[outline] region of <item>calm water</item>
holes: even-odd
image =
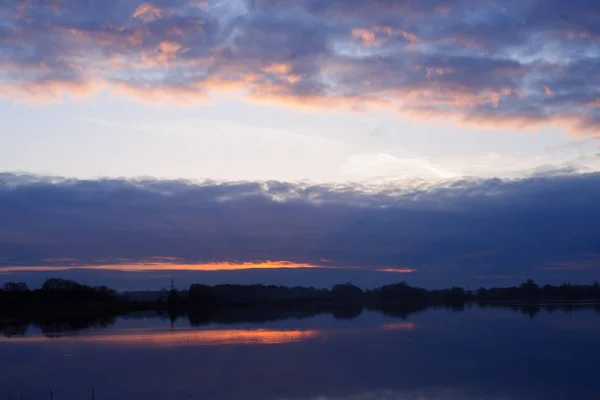
[[[523,312],[509,309],[483,309],[475,306],[460,312],[442,309],[433,309],[409,315],[406,319],[366,311],[352,319],[336,319],[331,315],[257,323],[209,324],[193,328],[185,317],[172,324],[169,319],[133,317],[119,318],[111,325],[69,332],[67,326],[27,327],[4,327],[6,336],[0,336],[0,399],[9,398],[48,399],[51,388],[56,400],[90,398],[91,386],[95,387],[96,399],[237,399],[544,399],[600,399],[600,381],[597,368],[600,363],[600,313],[594,308],[547,312],[543,310],[533,317]]]

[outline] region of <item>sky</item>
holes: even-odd
[[[590,0],[421,0],[156,0],[150,3],[137,0],[4,0],[0,6],[0,281],[24,280],[34,284],[55,275],[121,288],[155,288],[168,285],[172,276],[181,288],[195,281],[327,286],[343,280],[367,287],[403,280],[428,287],[505,285],[533,277],[542,282],[587,281],[600,277],[600,231],[597,227],[600,167],[600,3]]]

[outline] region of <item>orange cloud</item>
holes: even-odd
[[[289,63],[273,63],[256,70],[251,67],[228,62],[217,52],[189,59],[177,56],[188,50],[176,41],[165,40],[158,43],[154,49],[127,56],[117,52],[110,52],[101,60],[88,59],[91,65],[86,68],[82,54],[65,55],[67,66],[81,75],[75,79],[36,80],[29,82],[0,83],[0,95],[19,101],[49,102],[60,101],[65,96],[88,97],[108,88],[112,93],[159,105],[189,106],[210,102],[212,93],[233,92],[235,96],[257,104],[274,104],[307,109],[314,112],[328,113],[333,111],[344,112],[388,111],[416,120],[438,118],[457,124],[496,129],[500,127],[517,131],[545,125],[559,126],[578,136],[598,136],[595,121],[575,113],[550,116],[546,115],[512,115],[500,112],[483,115],[471,112],[482,104],[497,107],[512,101],[527,101],[523,91],[508,87],[475,91],[467,85],[439,86],[439,78],[456,74],[455,68],[417,65],[413,68],[425,75],[426,81],[416,83],[408,89],[374,87],[370,82],[376,82],[381,73],[376,68],[362,71],[359,63],[334,59],[322,63],[320,71],[323,76],[332,77],[326,88],[315,88],[315,94],[298,93],[294,85],[304,77],[293,73],[293,65]],[[211,66],[218,66],[218,73],[212,73],[197,80],[178,84],[142,78],[134,81],[108,79],[99,74],[100,70],[130,68],[138,69],[142,73],[173,66],[209,71]],[[93,41],[103,47],[119,41],[119,46],[130,46],[141,42],[147,34],[147,29],[134,29],[114,28],[113,30],[90,33],[65,28],[59,33],[75,41]],[[339,77],[356,75],[356,71],[366,74],[363,84],[365,88],[361,95],[347,95],[334,81]],[[352,35],[370,43],[376,37],[375,33],[399,34],[390,27],[377,27],[372,30],[358,29]],[[40,76],[52,73],[52,69],[42,63],[37,66],[28,66],[28,71]],[[547,95],[553,95],[552,89],[545,84],[544,89]],[[597,109],[597,101],[583,106]],[[150,12],[148,7],[142,7],[137,14]],[[17,71],[17,64],[2,67]]]
[[[207,0],[190,0],[190,2],[188,3],[190,7],[199,8],[204,10],[208,8],[209,6],[209,1]]]
[[[494,115],[474,115],[455,119],[456,123],[488,129],[496,129],[500,127],[504,129],[509,129],[518,132],[527,129],[540,128],[544,126],[553,126],[561,128],[568,132],[573,136],[580,137],[594,137],[600,135],[600,129],[594,124],[586,124],[586,121],[581,116],[572,114],[565,114],[552,117],[545,117],[534,115],[527,116],[515,115],[508,116]]]
[[[178,43],[170,41],[162,41],[152,52],[143,54],[142,56],[142,60],[147,63],[151,65],[157,64],[160,65],[168,65],[169,63],[177,58],[177,52],[182,49],[182,45]]]
[[[226,263],[226,262],[195,264],[181,264],[162,262],[158,262],[121,264],[64,266],[12,266],[0,268],[0,273],[5,272],[23,272],[46,271],[54,271],[78,269],[101,270],[107,270],[127,272],[171,271],[229,271],[253,269],[289,269],[306,268],[310,269],[325,268],[335,268],[333,267],[323,267],[315,265],[300,263],[295,263],[284,261],[266,261],[260,262]]]
[[[388,37],[400,37],[409,42],[411,46],[418,42],[418,38],[416,34],[401,29],[397,29],[387,26],[377,26],[371,29],[363,28],[356,28],[351,30],[351,37],[360,41],[364,46],[371,47],[384,43],[387,39],[377,35],[379,34],[384,34]]]
[[[147,3],[143,3],[139,5],[131,17],[139,19],[145,22],[150,22],[162,17],[164,11],[160,8]]]
[[[404,31],[400,31],[400,34],[407,40],[412,44],[415,44],[418,40],[418,38],[416,34],[410,32]]]
[[[261,69],[265,72],[269,73],[284,74],[288,74],[291,70],[291,66],[290,64],[282,63],[275,63]]]
[[[375,45],[377,44],[376,37],[375,33],[367,29],[361,28],[356,28],[351,31],[351,34],[353,38],[361,40],[363,45],[370,47]]]
[[[89,31],[77,28],[73,28],[55,27],[55,32],[61,36],[61,38],[72,43],[83,45],[90,44],[95,44],[103,48],[118,45],[133,48],[142,45],[144,38],[148,37],[150,33],[145,25],[140,25],[127,28],[119,26],[113,27],[98,31]],[[109,53],[106,57],[112,57]],[[82,60],[84,63],[86,60]]]
[[[600,98],[586,104],[586,106],[593,108],[600,108]]]
[[[378,272],[395,273],[413,273],[417,271],[416,269],[412,268],[385,268],[381,269],[377,269]]]
[[[468,114],[469,110],[482,104],[498,105],[502,99],[513,95],[523,99],[524,93],[507,87],[496,91],[483,91],[475,94],[465,90],[450,90],[427,88],[402,91],[390,90],[372,96],[310,95],[299,96],[293,92],[292,88],[281,83],[263,82],[261,74],[249,73],[231,79],[225,79],[215,76],[200,82],[188,84],[184,87],[170,87],[158,84],[149,84],[145,86],[138,86],[123,82],[113,84],[113,92],[146,102],[161,105],[174,105],[189,106],[210,101],[210,92],[234,92],[246,101],[257,104],[281,105],[321,113],[340,112],[361,113],[375,110],[395,112],[403,117],[415,120],[426,120],[437,119],[446,120],[456,125],[472,126],[485,129],[496,129],[501,128],[516,131],[550,125],[558,126],[577,136],[594,136],[600,133],[592,126],[586,126],[578,115],[564,115],[551,117],[531,115],[486,115]],[[437,68],[424,71],[429,76],[451,74],[454,70]],[[284,65],[266,66],[265,72],[289,71]],[[292,84],[300,80],[300,76],[291,74],[283,77],[288,83]],[[69,89],[61,88],[59,84],[56,89],[66,93]],[[597,102],[589,105],[597,107]]]
[[[73,81],[62,79],[56,79],[44,82],[26,83],[4,83],[0,82],[0,97],[8,97],[17,102],[24,103],[56,103],[62,102],[65,97],[88,98],[98,93],[104,86],[98,81],[87,81],[85,80]]]
[[[269,104],[306,109],[313,112],[328,113],[333,111],[359,113],[375,110],[393,112],[408,118],[418,120],[435,118],[449,121],[454,124],[489,129],[503,128],[518,131],[549,125],[561,127],[576,136],[596,136],[600,133],[593,121],[573,113],[553,116],[539,115],[474,114],[469,111],[483,104],[487,104],[498,107],[503,100],[512,101],[511,96],[521,99],[525,96],[522,92],[509,88],[474,92],[458,87],[447,89],[435,85],[437,77],[454,73],[453,69],[421,67],[427,79],[431,81],[431,87],[407,90],[389,89],[361,96],[330,93],[307,95],[298,95],[292,86],[303,78],[299,75],[290,73],[292,68],[289,64],[272,64],[265,67],[259,72],[236,73],[224,78],[225,75],[214,75],[197,82],[190,82],[177,86],[161,82],[146,82],[110,81],[100,77],[86,76],[89,72],[80,71],[84,76],[77,80],[55,79],[57,80],[17,83],[0,83],[0,94],[18,102],[60,102],[66,96],[89,97],[105,89],[110,89],[112,93],[159,105],[192,106],[196,104],[211,102],[211,93],[226,92],[235,92],[235,96],[256,104]],[[155,66],[167,66],[172,63],[183,64],[176,55],[183,50],[180,44],[170,41],[165,41],[158,44],[154,51],[144,53],[141,57],[141,62],[118,57],[106,58],[105,62],[122,67],[129,65],[140,69]],[[209,65],[216,61],[212,58],[201,60],[191,60],[182,62],[190,68],[192,64]],[[324,73],[336,75],[339,71],[335,64],[323,69]],[[279,75],[282,80],[276,81],[265,78],[265,74]],[[547,95],[554,94],[549,86],[543,86]],[[43,74],[46,67],[40,63],[38,74]],[[597,101],[586,105],[591,108],[598,108]],[[73,63],[72,67],[77,68],[78,63]]]
[[[351,7],[336,1],[329,12],[312,15],[323,22],[313,25],[318,34],[297,41],[303,25],[290,20],[285,24],[245,24],[242,19],[231,21],[231,35],[219,35],[218,18],[199,11],[209,8],[208,0],[191,0],[184,2],[138,2],[136,8],[110,6],[102,2],[83,11],[90,24],[77,24],[70,13],[61,12],[69,4],[63,0],[48,0],[42,2],[18,1],[7,22],[11,28],[4,37],[10,59],[0,60],[0,95],[19,101],[30,97],[58,101],[67,93],[95,93],[98,84],[123,95],[157,104],[184,104],[205,101],[209,92],[235,90],[240,97],[255,101],[303,107],[321,111],[338,110],[364,111],[372,107],[385,108],[418,118],[420,113],[463,123],[479,123],[496,127],[522,125],[526,119],[529,125],[553,124],[561,127],[569,119],[569,131],[596,135],[600,125],[596,110],[583,89],[574,87],[575,94],[564,99],[557,97],[551,108],[539,99],[540,93],[552,96],[564,77],[573,74],[593,87],[598,86],[586,68],[575,68],[584,58],[567,63],[550,61],[545,64],[505,58],[506,51],[498,53],[487,43],[499,40],[492,30],[440,29],[436,16],[453,17],[447,4],[422,7],[413,2],[392,5],[387,1],[364,1]],[[556,32],[539,31],[540,39],[574,46],[591,46],[599,38],[584,25],[574,23],[570,28],[558,27]],[[266,19],[279,17],[269,12],[273,6],[310,9],[308,1],[256,1],[248,14],[258,13]],[[521,16],[519,29],[508,33],[519,35],[504,43],[513,45],[515,40],[524,40],[536,24],[535,15]],[[372,51],[355,52],[347,46],[348,39],[368,48],[393,43]],[[529,97],[525,95],[530,89],[528,82],[547,82]],[[413,25],[428,34],[418,37]],[[432,65],[419,65],[424,59],[431,60]],[[498,87],[499,82],[507,82],[510,88]],[[397,18],[377,18],[396,13]],[[497,114],[492,119],[480,114]],[[576,54],[587,54],[582,47]]]
[[[401,103],[401,109],[406,110],[417,109],[421,107],[436,111],[435,107],[446,108],[455,114],[459,111],[459,114],[465,113],[470,109],[478,105],[485,104],[492,104],[497,106],[502,98],[512,95],[513,91],[508,88],[504,88],[498,91],[488,90],[484,90],[480,92],[474,93],[462,88],[456,88],[452,90],[432,87],[433,88],[425,87],[426,88],[403,91],[399,91],[395,90],[390,93]],[[426,75],[428,79],[434,75],[439,76],[453,73],[451,69],[436,68],[436,69],[425,68]]]
[[[441,76],[453,73],[454,71],[450,68],[442,68],[438,67],[434,68],[424,67],[427,79],[431,79],[432,76]]]
[[[418,40],[418,36],[414,33],[405,30],[399,29],[395,29],[391,27],[387,26],[383,26],[381,27],[379,26],[374,29],[378,32],[382,32],[386,34],[391,37],[392,36],[396,36],[401,37],[408,41],[413,46]]]
[[[593,124],[587,125],[581,116],[572,114],[551,116],[490,114],[486,115],[470,114],[469,110],[483,104],[488,104],[497,107],[502,100],[510,96],[525,97],[521,91],[505,88],[495,91],[490,90],[474,93],[465,90],[423,89],[402,91],[394,90],[379,93],[378,97],[340,96],[330,96],[320,95],[299,97],[285,87],[271,84],[255,86],[254,91],[247,94],[244,99],[257,104],[265,104],[282,105],[324,113],[335,111],[359,113],[375,110],[382,111],[395,111],[398,115],[418,121],[422,120],[441,119],[459,126],[467,126],[488,129],[497,129],[501,128],[518,132],[526,129],[539,128],[545,126],[558,126],[573,135],[587,137],[600,135],[600,130]],[[452,73],[452,70],[435,70],[436,74]]]
[[[297,82],[302,79],[301,75],[291,73],[292,69],[292,65],[284,63],[275,63],[267,66],[262,69],[263,72],[270,74],[277,75],[284,79],[289,83],[293,85]],[[261,76],[259,75],[253,76],[253,80],[256,80]]]
[[[70,263],[67,265],[44,265],[32,266],[28,265],[16,266],[8,266],[0,268],[0,273],[61,271],[78,269],[95,270],[105,270],[127,272],[184,271],[233,271],[255,269],[337,269],[344,270],[371,269],[358,266],[317,265],[306,263],[297,263],[286,261],[232,262],[220,262],[191,264],[187,263],[177,263],[177,258],[172,259],[168,258],[155,258],[156,261],[135,263],[114,263],[98,265],[96,264],[81,264],[77,265],[68,258],[47,259],[48,262],[57,263],[61,261]],[[373,271],[389,273],[412,273],[418,271],[413,268],[381,268]]]

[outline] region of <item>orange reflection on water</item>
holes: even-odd
[[[82,343],[93,343],[134,346],[153,347],[205,346],[228,345],[250,345],[254,344],[261,345],[290,343],[303,341],[320,336],[321,332],[314,330],[253,330],[234,329],[230,330],[174,331],[152,332],[136,331],[123,331],[118,333],[80,336],[68,336],[69,342]],[[33,336],[29,337],[22,337],[0,338],[0,342],[25,342],[29,343],[55,341],[43,336]]]
[[[416,328],[416,324],[411,322],[405,322],[401,323],[393,323],[382,325],[380,328],[383,330],[389,330],[387,331],[394,330],[412,330]]]
[[[133,333],[83,337],[84,341],[93,342],[100,342],[110,344],[116,344],[137,345],[157,347],[170,347],[196,345],[201,346],[229,345],[238,344],[279,344],[302,341],[318,336],[320,332],[313,330],[208,330],[204,331],[191,331],[148,333]]]
[[[400,322],[368,327],[361,327],[337,329],[292,329],[286,330],[264,329],[241,329],[161,331],[138,329],[122,329],[113,333],[99,334],[87,333],[81,336],[65,334],[63,338],[73,343],[93,343],[111,345],[119,345],[149,347],[176,347],[199,346],[236,345],[267,345],[300,342],[315,339],[329,340],[338,335],[363,335],[379,331],[409,331],[416,328],[416,324],[411,322]],[[0,342],[21,343],[51,343],[61,339],[42,336],[0,337]]]

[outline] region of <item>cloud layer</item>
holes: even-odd
[[[25,175],[0,174],[0,269],[18,266],[69,266],[171,262],[178,264],[228,262],[287,261],[291,263],[338,267],[347,276],[357,276],[353,267],[386,275],[388,280],[415,279],[440,285],[470,282],[497,282],[505,278],[519,280],[530,277],[553,281],[594,279],[600,267],[600,173],[531,178],[509,181],[498,180],[458,181],[435,187],[404,189],[393,186],[376,189],[356,186],[304,186],[278,182],[194,183],[182,181],[132,180],[73,180]],[[394,270],[405,272],[415,269],[415,273],[391,274]],[[305,272],[290,270],[296,276]],[[229,271],[221,276],[228,277],[234,272]]]
[[[0,7],[0,92],[11,99],[38,97],[55,99],[65,94],[89,94],[105,88],[146,100],[186,102],[205,99],[214,91],[232,90],[254,101],[316,107],[387,108],[392,112],[422,117],[441,116],[477,124],[503,124],[516,127],[544,124],[559,124],[580,134],[597,135],[600,118],[600,79],[597,72],[600,62],[600,4],[593,0],[522,0],[518,1],[434,0],[156,0],[152,2],[111,0],[84,2],[73,0],[5,0]]]

